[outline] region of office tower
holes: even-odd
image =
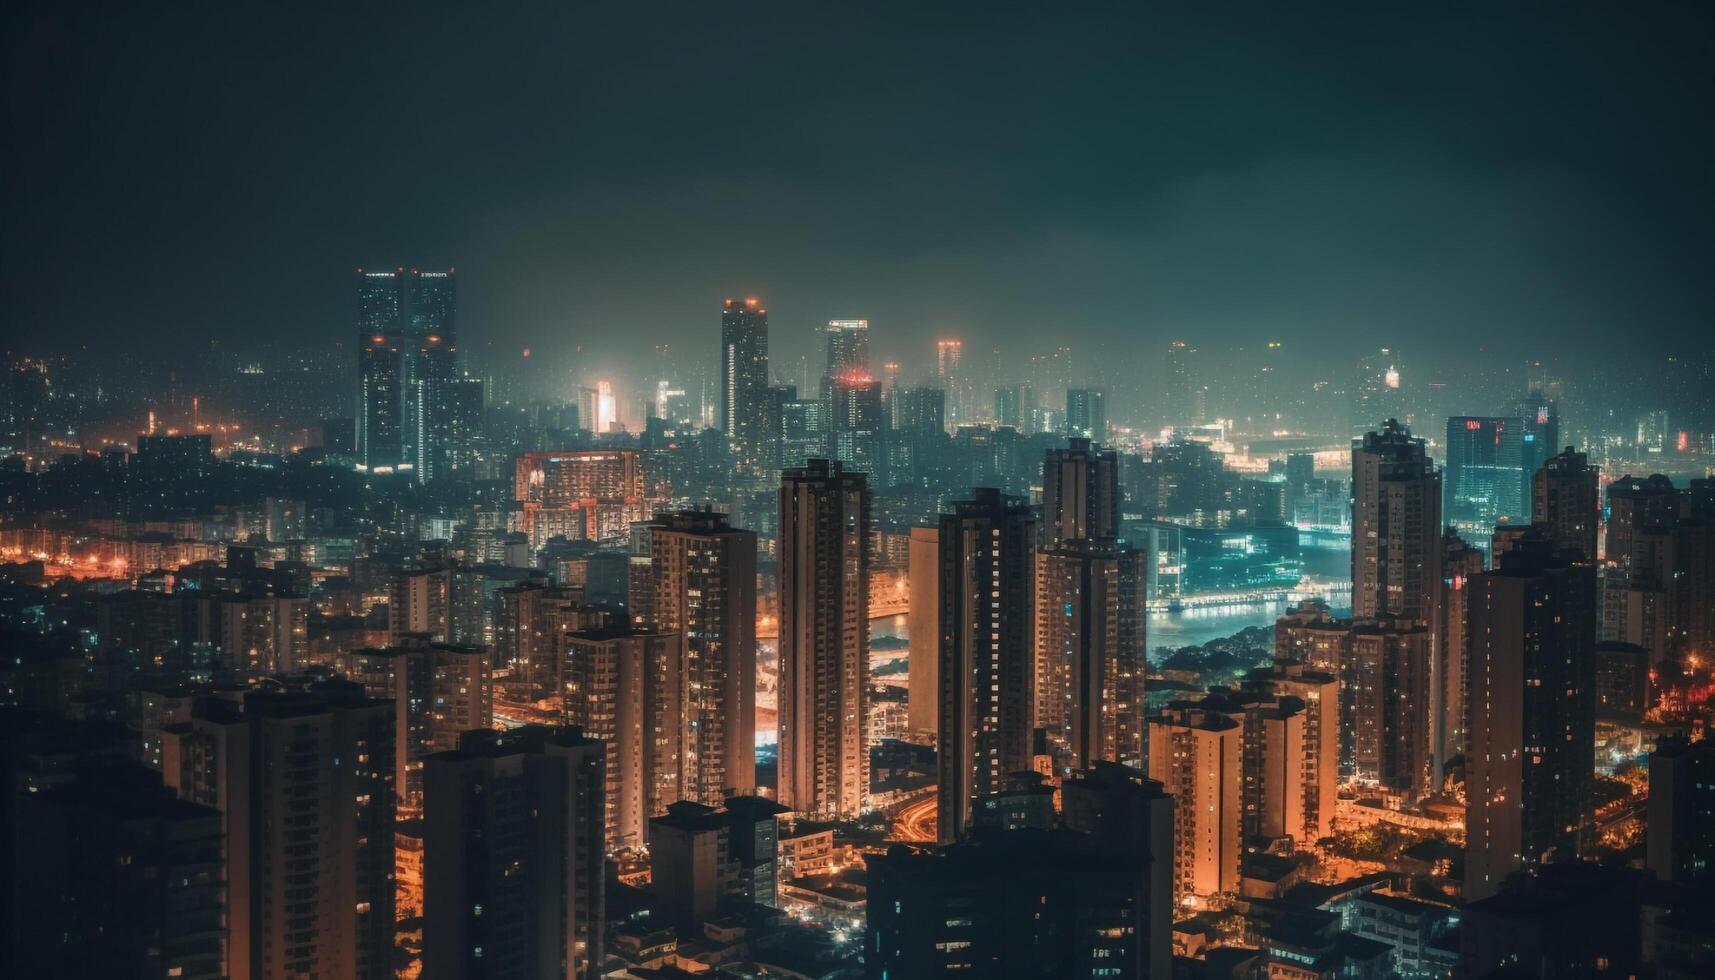
[[[1143,589],[1148,580],[1147,553],[1107,540],[1074,539],[1038,553],[1035,659],[1035,726],[1045,731],[1053,754],[1069,766],[1085,769],[1099,760],[1141,766],[1145,759],[1144,689],[1146,645]]]
[[[790,811],[773,800],[758,796],[742,796],[728,799],[723,805],[729,826],[729,859],[737,868],[737,894],[745,900],[769,907],[778,907],[779,851],[779,816]]]
[[[942,515],[938,534],[940,566],[939,605],[939,674],[941,689],[938,739],[938,828],[943,844],[963,839],[970,824],[972,800],[1002,789],[1009,773],[1031,769],[1035,524],[1030,507],[993,489],[977,488],[972,500],[956,503],[954,513]]]
[[[456,332],[456,282],[452,271],[436,272],[417,270],[363,271],[358,269],[358,365],[357,450],[359,470],[378,473],[410,472],[419,483],[426,480],[433,461],[443,458],[450,447],[449,390],[459,379]]]
[[[867,858],[868,878],[865,967],[868,978],[925,977],[953,974],[977,977],[1141,977],[1138,906],[1148,900],[1135,869],[1116,863],[1112,852],[1087,836],[1069,831],[1026,830],[988,835],[944,850],[915,852],[901,845]]]
[[[1548,538],[1534,533],[1498,557],[1498,567],[1471,579],[1468,616],[1470,632],[1470,728],[1466,752],[1467,832],[1465,896],[1470,902],[1496,893],[1510,873],[1547,862],[1576,860],[1587,846],[1592,828],[1595,731],[1595,573],[1593,565],[1554,554]]]
[[[1109,539],[1117,536],[1119,509],[1122,499],[1119,488],[1117,451],[1093,448],[1089,439],[1075,437],[1068,440],[1068,448],[1046,450],[1043,466],[1043,512],[1042,543],[1045,548],[1056,548],[1068,541],[1079,539]]]
[[[1099,761],[1089,769],[1075,771],[1061,782],[1062,819],[1069,830],[1092,835],[1119,867],[1133,869],[1141,883],[1134,933],[1138,938],[1138,977],[1169,977],[1172,959],[1174,802],[1159,782],[1146,777],[1141,769]]]
[[[1193,702],[1174,702],[1159,715],[1150,717],[1148,774],[1174,799],[1174,906],[1193,906],[1211,894],[1238,891],[1242,832],[1242,726],[1225,711]]]
[[[1197,350],[1182,341],[1176,340],[1170,343],[1164,360],[1163,409],[1163,420],[1176,427],[1202,421],[1196,403],[1195,390],[1196,385],[1194,365]]]
[[[359,342],[359,387],[356,420],[357,470],[382,474],[395,472],[405,461],[402,393],[405,386],[401,353],[401,339],[395,335],[377,333],[361,336]]]
[[[1649,758],[1649,792],[1646,835],[1647,855],[1646,865],[1662,882],[1705,882],[1715,877],[1715,740],[1688,741],[1685,737],[1663,736]]]
[[[937,451],[946,439],[946,392],[938,388],[920,386],[895,390],[887,403],[887,476],[892,485],[907,484],[922,485],[932,470]]]
[[[909,726],[914,733],[927,733],[931,740],[939,730],[938,719],[940,704],[939,666],[939,604],[940,568],[938,527],[911,527],[908,541],[908,581],[910,604],[907,621],[909,641],[908,706]]]
[[[1556,551],[1579,554],[1587,561],[1597,561],[1597,538],[1600,515],[1599,471],[1590,465],[1586,454],[1567,446],[1564,451],[1548,458],[1532,474],[1532,492],[1531,521],[1545,532]]]
[[[731,829],[729,817],[717,808],[687,800],[670,803],[666,813],[649,819],[652,891],[666,920],[675,927],[693,934],[716,916],[720,903],[736,882],[738,869],[731,853]]]
[[[1441,479],[1421,440],[1412,438],[1409,429],[1391,418],[1379,432],[1368,432],[1353,450],[1352,578],[1354,619],[1370,619],[1390,615],[1436,624],[1441,580]]]
[[[227,939],[222,818],[218,810],[175,798],[154,771],[122,762],[95,766],[41,792],[19,792],[9,784],[6,792],[17,795],[11,828],[16,859],[4,887],[17,890],[14,921],[6,921],[9,952],[0,956],[15,977],[121,977],[204,980],[251,974],[226,970]]]
[[[1463,540],[1453,528],[1447,528],[1442,537],[1442,572],[1441,619],[1431,677],[1430,723],[1432,727],[1432,776],[1437,787],[1446,774],[1448,761],[1464,752],[1467,737],[1469,684],[1468,667],[1470,648],[1468,614],[1469,586],[1472,578],[1484,571],[1485,559],[1482,551]]]
[[[1443,464],[1444,494],[1443,509],[1447,522],[1473,543],[1484,546],[1499,525],[1529,523],[1530,475],[1524,468],[1522,422],[1515,418],[1465,417],[1449,417]]]
[[[1389,618],[1358,623],[1353,629],[1341,675],[1341,707],[1343,727],[1349,734],[1350,756],[1346,771],[1352,780],[1415,800],[1428,795],[1434,788],[1431,751],[1431,690],[1430,677],[1431,631],[1421,622]]]
[[[339,669],[347,679],[362,686],[366,697],[394,702],[394,742],[397,747],[394,786],[400,800],[418,806],[422,797],[422,760],[430,753],[455,748],[462,731],[493,727],[492,669],[487,651],[479,647],[463,647],[429,642],[425,634],[395,637],[395,646],[383,649],[360,649],[340,654]]]
[[[468,732],[457,750],[435,754],[427,760],[424,841],[424,975],[428,977],[471,977],[596,978],[602,970],[605,905],[604,749],[602,743],[573,729],[531,726],[504,732]]]
[[[749,794],[755,786],[756,580],[756,534],[731,527],[722,514],[705,511],[683,511],[658,517],[648,528],[650,563],[634,591],[632,617],[641,626],[685,636],[682,682],[685,693],[681,726],[687,732],[678,782],[681,797],[715,806],[729,796]]]
[[[1020,394],[1021,388],[1017,386],[995,388],[993,410],[996,424],[1020,428],[1022,420]]]
[[[726,299],[722,314],[721,338],[722,356],[721,365],[720,426],[731,442],[741,473],[758,476],[767,453],[770,437],[766,430],[768,390],[768,339],[767,312],[753,296],[742,301]]]
[[[870,369],[869,352],[869,324],[867,320],[831,320],[826,324],[827,352],[825,378],[834,378],[849,373],[868,374]]]
[[[811,460],[804,468],[785,471],[779,497],[780,655],[778,692],[779,760],[777,799],[793,810],[822,819],[854,819],[864,810],[869,784],[869,751],[867,733],[870,493],[863,474],[845,472],[838,462]]]
[[[1521,423],[1521,456],[1527,477],[1535,473],[1561,449],[1559,420],[1556,402],[1540,389],[1529,394],[1516,404],[1515,412]],[[1537,512],[1533,510],[1526,515],[1532,522],[1538,521]],[[1533,506],[1535,501],[1529,500],[1526,506]]]
[[[656,633],[623,627],[572,632],[566,636],[561,704],[564,722],[606,744],[605,822],[608,851],[639,847],[646,843],[647,819],[680,798],[678,764],[688,733],[680,721],[684,716],[683,637],[676,633]]]
[[[973,413],[968,402],[969,382],[963,364],[962,342],[958,340],[940,340],[937,345],[936,386],[947,392],[948,399],[946,408],[948,419],[955,423],[968,421]]]
[[[1249,782],[1251,760],[1247,752],[1247,793],[1258,789],[1267,795],[1258,808],[1259,823],[1247,831],[1247,836],[1291,836],[1297,848],[1306,849],[1322,838],[1332,835],[1339,783],[1340,734],[1340,683],[1336,673],[1314,669],[1302,661],[1276,660],[1272,666],[1248,672],[1242,685],[1247,695],[1264,695],[1257,720],[1267,740],[1257,758],[1267,760],[1268,768],[1258,768],[1259,781]],[[1253,737],[1247,728],[1247,742]],[[1301,726],[1292,720],[1301,717]]]
[[[801,467],[808,459],[826,456],[829,452],[830,420],[829,404],[818,398],[804,398],[788,397],[780,402],[780,424],[781,438],[780,461],[783,467]]]
[[[393,977],[394,913],[394,839],[396,756],[394,703],[368,698],[358,684],[329,680],[304,689],[250,693],[240,702],[214,698],[199,701],[188,724],[168,728],[163,734],[163,778],[183,800],[219,809],[226,843],[229,922],[229,975],[235,979],[309,975],[376,980]]]
[[[389,632],[395,643],[402,634],[423,634],[440,643],[450,639],[452,570],[445,567],[403,571],[394,578],[389,607]]]
[[[850,372],[832,378],[829,416],[833,456],[857,472],[872,474],[881,482],[886,421],[882,409],[879,382],[866,373]]]
[[[1105,405],[1106,390],[1097,388],[1072,388],[1067,390],[1066,403],[1066,427],[1072,435],[1084,437],[1096,442],[1106,441],[1107,435],[1107,423]]]

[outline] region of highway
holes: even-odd
[[[894,817],[893,839],[910,843],[935,843],[937,839],[937,796],[932,792],[925,798],[908,804],[900,809]]]

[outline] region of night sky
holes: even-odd
[[[1218,343],[1278,337],[1300,352],[1393,343],[1426,357],[1457,357],[1480,342],[1511,354],[1645,352],[1703,338],[1715,312],[1714,4],[1623,3],[1464,5],[1470,13],[1406,13],[1407,4],[1176,4],[1174,11],[1058,4],[765,5],[752,3],[350,6],[35,3],[4,4],[5,135],[0,178],[0,326],[10,348],[211,338],[347,339],[355,266],[458,266],[465,346],[581,344],[597,358],[637,360],[660,340],[714,355],[721,297],[761,293],[786,351],[829,317],[869,316],[880,353],[926,357],[934,334],[1029,353],[1059,339],[1078,348],[1146,349],[1180,334]]]

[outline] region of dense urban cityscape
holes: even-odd
[[[681,273],[614,240],[608,261],[679,281],[628,314],[595,285],[588,310],[512,323],[500,294],[545,289],[480,246],[455,269],[399,234],[310,233],[322,260],[270,271],[254,298],[315,326],[265,330],[223,304],[225,284],[186,277],[125,298],[136,319],[111,321],[48,268],[66,249],[7,233],[0,399],[0,755],[6,976],[210,980],[520,978],[891,980],[941,976],[1327,980],[1541,977],[1690,979],[1715,975],[1715,357],[1705,284],[1671,297],[1686,319],[1585,324],[1320,326],[1291,314],[1204,329],[1189,317],[1087,318],[1050,277],[1018,288],[1068,312],[993,323],[954,265],[944,291],[898,278],[920,309],[836,275],[825,287],[784,251],[766,268],[744,250]],[[48,52],[84,30],[44,12],[8,24],[8,51]],[[16,76],[79,105],[42,54]],[[48,199],[65,192],[47,147],[25,167]],[[8,106],[47,146],[67,122]],[[14,196],[7,207],[31,230],[47,221]],[[1707,161],[1709,135],[1666,146]],[[812,109],[838,99],[811,81]]]

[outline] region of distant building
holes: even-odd
[[[1066,449],[1050,449],[1045,454],[1043,466],[1043,508],[1042,545],[1053,549],[1067,541],[1081,539],[1110,539],[1118,536],[1121,496],[1118,477],[1119,465],[1116,451],[1093,448],[1088,438],[1071,438]]]
[[[740,301],[727,299],[722,310],[719,426],[732,443],[735,459],[741,471],[753,476],[760,475],[775,456],[772,434],[768,432],[769,358],[767,312],[755,297]]]
[[[1098,442],[1107,441],[1106,391],[1099,388],[1068,388],[1066,396],[1066,425],[1071,434]]]
[[[1354,619],[1369,619],[1389,615],[1435,624],[1439,619],[1438,602],[1441,585],[1441,478],[1421,439],[1413,439],[1408,428],[1391,419],[1380,431],[1368,433],[1352,452],[1352,570]]]
[[[1532,523],[1543,529],[1555,551],[1580,555],[1584,560],[1594,562],[1598,557],[1598,528],[1601,516],[1601,504],[1598,469],[1589,464],[1587,455],[1568,446],[1562,453],[1549,457],[1532,474]]]

